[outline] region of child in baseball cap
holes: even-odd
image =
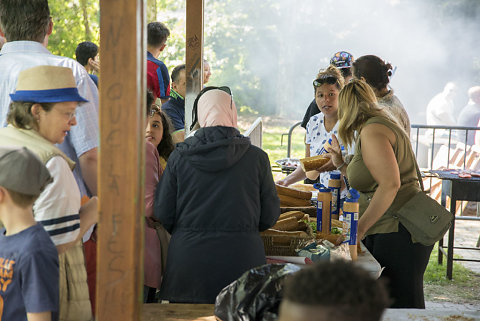
[[[4,301],[0,305],[0,314],[3,320],[27,320],[34,316],[43,317],[49,320],[57,320],[59,304],[59,271],[58,254],[55,246],[41,224],[34,220],[32,208],[34,202],[46,185],[52,181],[49,171],[37,157],[25,147],[2,147],[0,149],[0,221],[5,225],[0,230],[0,272],[0,298]]]

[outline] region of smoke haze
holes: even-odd
[[[389,83],[406,108],[413,123],[425,123],[425,110],[429,100],[442,89],[448,81],[454,81],[458,86],[456,110],[460,110],[468,100],[466,91],[469,87],[480,84],[480,49],[478,32],[480,28],[479,19],[474,16],[480,12],[480,1],[475,1],[475,10],[468,12],[469,20],[459,16],[439,17],[434,0],[388,0],[337,1],[329,0],[277,0],[272,11],[270,6],[262,5],[262,0],[256,2],[244,0],[231,0],[227,12],[252,18],[238,35],[239,42],[244,42],[251,51],[246,56],[246,67],[263,84],[265,99],[255,100],[254,104],[273,104],[270,109],[299,120],[313,97],[312,81],[320,68],[327,67],[330,57],[337,51],[344,50],[353,54],[355,58],[368,54],[374,54],[389,62],[397,68]],[[215,0],[207,0],[205,4],[206,10],[206,24],[215,12],[209,11],[208,6]],[[265,37],[258,41],[258,37],[249,37],[252,32],[265,33]],[[219,61],[227,58],[216,55]],[[207,45],[209,35],[205,34]]]

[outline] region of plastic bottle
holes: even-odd
[[[317,200],[317,231],[324,233],[330,234],[331,218],[331,213],[330,211],[332,198],[330,189],[326,188],[319,184],[314,184],[314,187],[318,189]]]
[[[331,191],[332,195],[331,215],[333,219],[339,219],[340,195],[341,183],[340,178],[341,180],[341,172],[339,171],[334,171],[330,172],[330,177],[328,183],[328,187]]]
[[[328,153],[327,147],[328,148],[330,148],[331,147],[332,139],[331,137],[327,142],[325,142],[319,153],[319,155],[325,154]]]
[[[357,258],[357,230],[359,214],[359,205],[358,200],[360,196],[359,192],[354,189],[349,189],[350,197],[346,199],[343,204],[343,208],[344,224],[343,222],[345,236],[346,236],[345,242],[349,244],[351,258],[354,262]]]

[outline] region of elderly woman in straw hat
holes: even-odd
[[[76,125],[75,111],[78,103],[87,101],[79,95],[71,69],[57,66],[38,66],[22,71],[19,75],[15,92],[10,95],[12,99],[7,118],[8,127],[0,129],[0,146],[25,146],[36,154],[45,164],[54,180],[52,184],[48,185],[35,202],[33,208],[35,219],[42,224],[56,246],[59,254],[60,286],[60,320],[91,320],[91,312],[81,238],[85,231],[97,221],[97,202],[96,197],[83,206],[80,205],[80,193],[71,169],[76,165],[54,145],[63,142],[71,127]]]

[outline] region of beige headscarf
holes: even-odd
[[[237,112],[235,104],[232,97],[227,93],[218,89],[213,89],[204,93],[199,99],[197,108],[198,122],[201,127],[218,126],[237,127]]]

